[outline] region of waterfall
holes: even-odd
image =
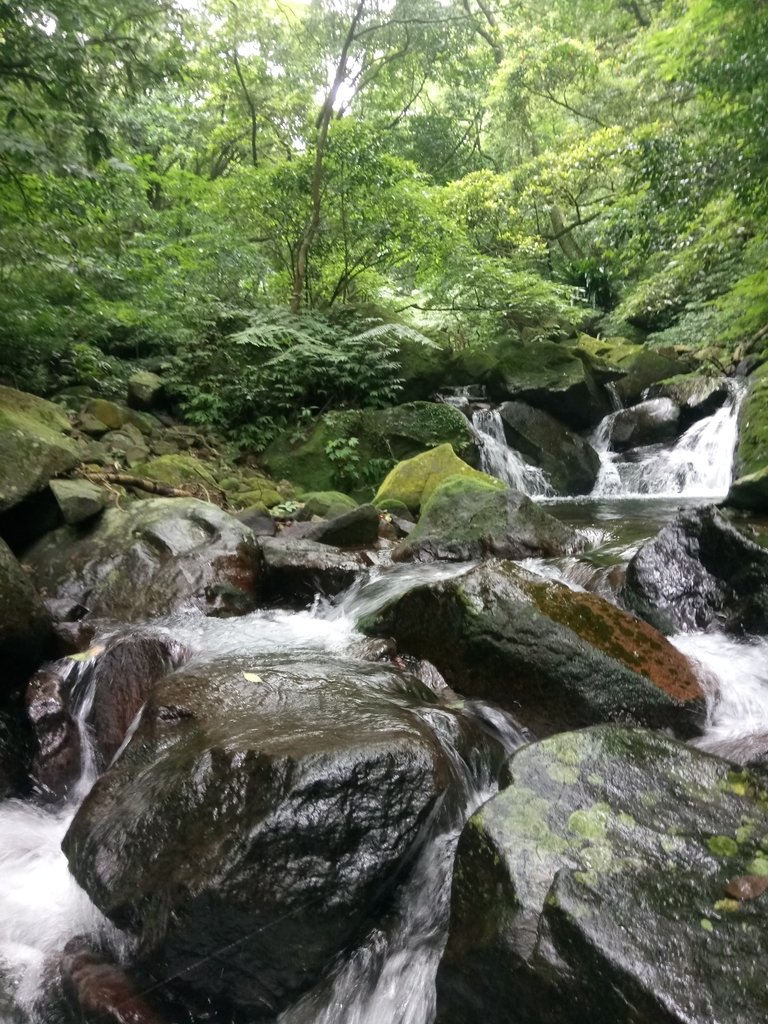
[[[738,416],[743,390],[734,388],[728,401],[714,414],[696,422],[669,447],[652,446],[646,449],[636,449],[628,460],[623,453],[610,451],[611,430],[616,413],[608,414],[596,429],[589,440],[601,458],[600,472],[591,497],[673,497],[722,498],[727,494],[731,481],[733,455],[738,436]]]
[[[480,447],[481,470],[505,483],[511,488],[531,497],[547,497],[553,495],[553,490],[542,470],[525,462],[519,453],[509,446],[506,441],[502,420],[498,410],[490,408],[480,408],[472,415],[472,422]]]

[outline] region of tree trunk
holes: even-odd
[[[358,1],[346,35],[331,87],[325,99],[317,120],[317,137],[315,149],[315,158],[311,186],[311,213],[298,250],[293,279],[292,297],[290,306],[291,312],[296,313],[300,310],[306,278],[308,257],[319,225],[322,203],[323,164],[329,129],[338,92],[346,77],[350,49],[355,39],[355,34],[365,6],[365,0]]]

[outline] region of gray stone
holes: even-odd
[[[52,480],[49,485],[55,497],[65,522],[72,525],[88,520],[99,514],[104,509],[106,502],[106,495],[104,489],[86,480]]]

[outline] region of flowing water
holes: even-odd
[[[495,791],[489,750],[511,752],[529,738],[504,711],[482,702],[464,701],[464,709],[488,738],[488,750],[464,764],[453,743],[447,716],[436,710],[431,723],[453,765],[462,812],[435,820],[408,881],[401,888],[396,906],[323,984],[281,1015],[278,1024],[430,1024],[434,1018],[434,978],[446,935],[453,856],[458,835],[469,813]],[[84,723],[93,696],[81,677],[74,684],[84,754],[80,782],[69,803],[56,810],[10,799],[0,804],[0,1024],[51,1024],[44,1011],[36,1010],[34,1001],[67,941],[77,934],[96,936],[119,957],[129,948],[70,877],[60,844],[79,803],[92,783],[95,771]],[[593,550],[577,558],[528,561],[528,568],[577,588],[588,588],[612,597],[610,574],[628,561],[642,542],[676,514],[681,504],[697,504],[703,496],[721,497],[728,488],[739,396],[716,414],[696,424],[673,445],[644,453],[638,462],[624,463],[604,448],[603,473],[591,499],[556,502],[551,511],[590,537]],[[186,617],[155,624],[192,649],[192,658],[248,652],[255,658],[361,658],[366,640],[356,629],[357,620],[413,586],[465,573],[471,567],[439,564],[377,568],[337,599],[304,612],[262,611],[234,620]],[[730,639],[715,633],[687,633],[672,640],[685,653],[699,661],[708,698],[707,729],[697,746],[742,762],[768,749],[768,639]],[[475,414],[475,425],[482,442],[484,468],[535,497],[546,498],[550,489],[544,476],[507,447],[498,413],[486,408]]]
[[[507,444],[502,419],[497,409],[488,407],[476,410],[472,417],[472,424],[475,430],[480,450],[480,468],[485,472],[499,479],[515,490],[532,497],[545,497],[553,495],[553,490],[544,472],[539,468],[528,464],[517,451]]]

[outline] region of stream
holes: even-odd
[[[323,982],[278,1017],[279,1024],[432,1024],[435,1011],[435,975],[446,936],[453,856],[460,831],[470,814],[495,791],[493,763],[529,739],[508,714],[483,701],[464,701],[462,711],[486,737],[486,748],[466,762],[447,734],[437,737],[454,768],[459,810],[448,820],[439,817],[422,843],[420,856],[387,918],[373,927],[358,948]],[[648,452],[639,460],[624,464],[599,444],[600,428],[595,435],[603,466],[594,494],[582,500],[553,500],[545,477],[507,448],[492,409],[475,416],[475,427],[486,437],[484,468],[545,502],[550,511],[587,535],[592,549],[576,558],[526,561],[527,568],[580,590],[588,585],[600,592],[599,575],[627,562],[634,552],[683,506],[722,497],[728,485],[739,401],[735,396],[720,411],[690,428],[675,444]],[[55,1024],[37,1002],[53,963],[70,937],[83,934],[97,937],[118,959],[128,951],[125,940],[101,915],[71,877],[59,844],[93,779],[92,761],[85,741],[81,779],[68,804],[58,810],[10,799],[0,804],[0,1024]],[[323,657],[359,662],[365,639],[355,626],[359,619],[415,585],[468,571],[467,564],[376,567],[333,602],[320,601],[308,612],[260,611],[233,620],[186,616],[151,624],[189,646],[193,659],[230,653],[295,662]],[[699,661],[709,704],[705,735],[694,742],[702,748],[742,761],[753,743],[768,736],[768,639],[736,640],[717,633],[682,633],[670,639],[679,649]],[[81,687],[77,712],[84,719],[92,695]]]

